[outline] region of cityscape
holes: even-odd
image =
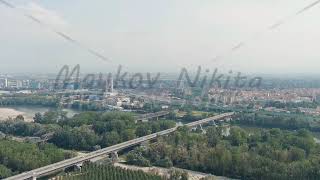
[[[79,1],[0,0],[0,41],[0,60],[3,64],[0,68],[0,179],[11,180],[230,180],[238,179],[245,180],[320,180],[320,84],[318,44],[320,28],[319,17],[320,0],[300,1],[296,0],[266,1],[186,1],[175,0],[153,1],[117,1],[113,0]]]

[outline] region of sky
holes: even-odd
[[[217,68],[222,71],[237,71],[247,74],[253,73],[274,74],[317,74],[320,67],[320,4],[297,16],[291,16],[316,0],[179,0],[75,0],[6,0],[18,8],[12,9],[0,4],[0,74],[7,73],[28,73],[32,72],[41,73],[56,73],[64,65],[74,66],[80,64],[82,72],[107,72],[116,71],[118,66],[122,65],[127,71],[156,72],[180,72],[181,67],[185,67],[191,71],[195,71],[198,65],[211,71]],[[76,40],[79,44],[73,44],[52,31],[62,32]],[[88,52],[87,47],[108,58],[107,62],[100,58]],[[23,14],[31,15],[42,21],[45,25],[39,25]],[[269,27],[282,20],[286,21],[280,26],[271,30]],[[244,45],[231,52],[241,41]]]

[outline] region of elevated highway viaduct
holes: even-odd
[[[155,139],[159,136],[164,136],[176,131],[179,126],[176,127],[138,138],[118,144],[86,154],[52,164],[36,169],[26,172],[7,178],[7,180],[23,180],[30,179],[34,180],[41,177],[46,176],[58,171],[72,166],[77,165],[95,158],[120,151],[121,150],[132,146],[137,145],[150,140]],[[231,112],[232,113],[226,113],[211,117],[207,118],[197,121],[185,124],[185,126],[190,127],[194,127],[202,124],[212,122],[210,121],[226,120],[232,117],[235,114]]]

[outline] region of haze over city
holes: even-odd
[[[320,0],[121,0],[59,0],[0,0],[0,179],[11,180],[189,180],[319,180],[320,174],[320,57]]]
[[[193,68],[199,65],[212,69],[219,68],[226,71],[230,69],[247,73],[280,74],[317,74],[320,65],[317,53],[319,48],[320,14],[320,7],[316,6],[297,16],[291,16],[312,2],[311,0],[268,0],[257,1],[249,0],[235,1],[229,0],[219,1],[205,0],[201,1],[177,0],[150,1],[146,0],[133,1],[125,0],[94,1],[76,0],[63,1],[37,0],[12,0],[11,2],[18,8],[14,10],[0,4],[0,17],[1,25],[0,32],[1,48],[0,59],[0,73],[49,72],[56,73],[63,65],[67,64],[73,66],[79,63],[83,72],[108,71],[115,71],[116,67],[120,64],[132,71],[169,72],[179,72],[181,67]],[[48,27],[66,33],[86,47],[91,48],[102,54],[111,61],[105,62],[89,53],[85,49],[67,41],[51,31]],[[24,13],[33,15],[47,25],[42,26],[32,21],[23,15]],[[267,29],[280,20],[286,20],[284,24],[273,30]],[[244,46],[231,53],[227,53],[240,42],[244,42]],[[221,55],[222,58],[215,60],[214,58]]]

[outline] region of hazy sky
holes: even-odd
[[[247,73],[317,73],[320,68],[320,4],[300,15],[290,19],[286,23],[274,30],[267,30],[270,26],[278,21],[286,18],[316,0],[170,0],[56,0],[7,0],[19,8],[14,10],[0,4],[0,73],[17,72],[56,72],[65,64],[73,66],[80,63],[82,71],[116,71],[115,67],[121,64],[130,71],[148,71],[152,72],[161,71],[178,72],[181,67],[187,67],[191,70],[198,65],[211,69],[218,68],[225,70],[241,71]],[[84,49],[69,42],[53,33],[48,27],[64,32],[88,47],[92,48],[109,58],[112,62],[105,62],[89,53]],[[23,13],[33,15],[48,25],[43,27],[25,17]],[[227,53],[230,49],[242,41],[247,44],[232,54]],[[221,54],[226,55],[216,61],[212,59]]]

